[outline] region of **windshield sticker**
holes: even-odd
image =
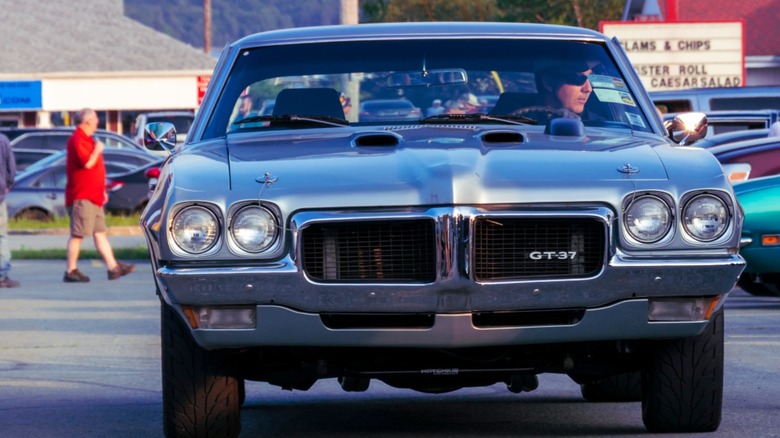
[[[594,92],[599,100],[603,102],[615,103],[627,105],[632,106],[636,106],[633,97],[628,93],[615,90],[601,89],[593,89]]]
[[[642,118],[637,114],[629,112],[625,112],[625,115],[630,124],[635,126],[639,126],[643,128],[647,127],[646,126]]]
[[[604,88],[613,89],[626,90],[626,86],[622,79],[615,77],[603,75],[599,75],[591,74],[588,78],[593,88]]]

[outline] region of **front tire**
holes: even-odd
[[[188,326],[174,310],[163,302],[161,306],[161,327],[163,406],[163,424],[165,437],[237,437],[240,431],[240,401],[239,380],[230,374],[228,359],[224,353],[204,350],[193,340]]]
[[[642,410],[644,424],[649,431],[654,433],[685,432],[711,432],[717,430],[721,421],[723,390],[723,368],[724,348],[723,344],[724,324],[723,308],[711,317],[709,324],[700,335],[684,339],[659,343],[652,351],[649,356],[642,374],[643,381]]]

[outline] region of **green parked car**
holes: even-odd
[[[753,179],[734,185],[734,189],[738,199],[744,210],[745,216],[742,232],[742,246],[740,253],[747,262],[747,267],[740,277],[737,285],[750,294],[758,296],[780,296],[780,175]]]

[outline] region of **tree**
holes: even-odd
[[[601,21],[619,20],[622,13],[624,0],[450,0],[362,0],[362,22],[444,21],[483,21],[532,22],[578,26],[597,30]]]

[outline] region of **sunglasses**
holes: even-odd
[[[561,80],[564,84],[576,86],[581,86],[588,80],[588,76],[584,74],[580,73],[563,73],[558,75]]]

